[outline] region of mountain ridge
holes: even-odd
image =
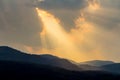
[[[61,68],[50,66],[45,65],[41,65],[29,63],[13,62],[15,61],[10,62],[12,61],[0,61],[0,75],[1,75],[0,79],[4,80],[8,79],[19,80],[42,80],[40,79],[45,80],[118,80],[120,79],[120,75],[108,73],[109,72],[99,71],[74,71],[66,70]]]
[[[102,68],[107,71],[109,72],[116,73],[120,74],[120,63],[114,63],[116,64],[111,64],[102,66],[101,68]]]
[[[15,49],[11,48],[7,46],[3,46],[1,47],[0,48],[0,60],[15,61],[27,62],[32,63],[41,64],[54,66],[63,68],[71,70],[82,70],[76,65],[75,65],[68,60],[66,59],[61,58],[51,55],[48,54],[42,55],[28,54]]]
[[[0,46],[0,60],[7,61],[11,61],[22,62],[37,64],[41,65],[45,65],[50,66],[57,67],[73,71],[102,71],[104,70],[109,72],[120,73],[120,67],[118,64],[117,67],[118,65],[117,69],[116,66],[117,63],[110,61],[104,61],[100,60],[88,61],[91,62],[91,64],[87,64],[79,63],[78,64],[73,62],[70,61],[72,60],[63,59],[65,58],[60,58],[56,56],[48,54],[46,54],[38,55],[25,53],[10,47],[6,46]],[[92,62],[94,63],[94,62],[98,64],[96,65],[97,64],[92,65]],[[112,66],[115,66],[113,67],[112,68],[111,70],[111,65]],[[102,61],[102,66],[101,64]],[[116,71],[113,70],[115,69]],[[99,67],[98,65],[99,63]]]
[[[91,61],[87,61],[79,63],[80,64],[85,64],[93,66],[98,66],[98,67],[110,64],[114,64],[116,62],[104,60],[93,60]]]

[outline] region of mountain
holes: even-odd
[[[80,63],[80,65],[83,64],[94,66],[100,67],[101,66],[110,64],[114,64],[116,62],[110,61],[106,61],[98,60],[94,60],[92,61],[88,61]]]
[[[0,49],[0,60],[12,61],[16,61],[20,62],[18,61],[23,62],[31,63],[42,64],[47,65],[54,66],[67,69],[72,70],[77,70],[77,71],[82,69],[79,69],[81,68],[76,65],[70,62],[69,60],[61,58],[51,55],[45,54],[47,55],[34,55],[28,54],[12,48],[5,46],[1,46]]]
[[[120,75],[120,63],[114,63],[116,64],[111,64],[102,66],[101,68],[107,71],[114,73],[119,73]]]
[[[90,70],[88,71],[102,71],[102,68],[97,66],[93,66],[86,64],[81,64],[77,66],[80,67],[82,70],[86,71]]]
[[[97,61],[99,60],[94,61],[90,61],[86,62],[83,64],[84,63],[76,64],[76,63],[66,59],[61,58],[51,55],[47,54],[43,55],[36,55],[28,54],[12,48],[5,46],[1,46],[0,49],[0,61],[10,61],[23,63],[27,63],[39,65],[43,65],[57,67],[73,71],[104,71],[102,70],[111,72],[115,71],[112,69],[116,69],[115,72],[120,72],[119,69],[119,66],[118,65],[113,62],[109,61]],[[110,67],[113,66],[112,68]],[[114,63],[114,65],[112,64]],[[116,67],[117,65],[118,67]]]
[[[42,65],[38,64],[28,63],[13,61],[0,61],[0,79],[3,80],[11,79],[14,80],[120,80],[120,75],[108,73],[109,72],[97,71],[82,71],[80,72],[67,70],[56,67],[46,65]]]

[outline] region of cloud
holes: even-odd
[[[89,21],[94,22],[94,24],[99,25],[97,26],[101,27],[105,29],[112,29],[116,28],[115,25],[116,27],[119,23],[120,19],[119,15],[120,13],[119,9],[120,5],[119,7],[118,5],[120,1],[118,0],[114,0],[114,4],[113,5],[113,0],[98,0],[98,1],[100,5],[100,6],[99,10],[95,11],[91,12],[93,11],[89,12],[88,11],[86,15],[88,20]],[[92,1],[96,1],[94,0],[89,0]]]
[[[118,8],[118,10],[120,6],[119,2],[120,4],[120,0],[113,0],[115,1],[111,0],[100,0],[101,4],[106,7],[109,8]]]
[[[84,0],[45,0],[43,1],[38,3],[40,8],[47,9],[48,10],[52,10],[50,9],[54,10],[58,10],[63,9],[61,10],[66,9],[69,10],[67,9],[74,10],[78,10],[85,7],[86,5],[86,1]]]
[[[11,0],[13,1],[5,0],[0,0],[0,4],[3,4],[1,5],[0,6],[0,41],[6,43],[4,44],[13,43],[26,45],[33,46],[40,46],[41,42],[40,44],[40,38],[39,34],[41,31],[40,21],[39,20],[36,12],[33,8],[26,6],[26,2],[30,3],[29,2],[29,0]]]
[[[119,25],[120,17],[119,18],[120,10],[119,12],[120,5],[119,7],[120,2],[119,0],[50,0],[38,1],[37,5],[33,7],[26,5],[26,3],[31,5],[33,0],[0,0],[0,45],[7,45],[12,46],[16,48],[18,48],[24,51],[39,53],[39,52],[48,53],[52,53],[64,57],[70,58],[73,56],[78,58],[77,62],[81,56],[75,55],[77,56],[74,56],[74,50],[72,55],[71,55],[69,51],[70,56],[67,55],[65,57],[65,53],[67,52],[60,51],[62,50],[58,47],[56,51],[54,46],[52,48],[53,50],[48,49],[50,48],[44,49],[42,46],[40,36],[40,32],[42,31],[41,27],[42,25],[39,20],[36,12],[34,8],[35,7],[37,6],[53,15],[57,18],[60,19],[62,27],[66,29],[65,30],[69,31],[68,34],[79,49],[81,53],[79,53],[85,55],[90,59],[109,59],[119,61],[116,57],[119,56],[120,48],[119,50],[120,45],[119,43],[120,39],[119,34],[120,34],[119,29],[120,31],[120,23]],[[100,9],[96,10],[95,5],[96,7],[96,1],[100,2]],[[57,42],[52,40],[53,41],[47,41],[46,45],[52,45],[52,43],[50,42]],[[88,10],[89,4],[90,4],[93,4],[91,8]],[[80,21],[84,21],[85,19],[84,25],[79,25],[82,23]],[[81,19],[79,19],[77,24],[74,22],[79,18]],[[54,27],[53,30],[51,27],[51,30],[55,31]],[[90,1],[88,5],[87,1]],[[81,13],[83,13],[83,17],[82,15]],[[46,39],[48,39],[47,36]]]
[[[90,58],[91,56],[90,54],[94,54],[92,56],[95,56],[96,53],[97,58],[104,59],[120,61],[115,57],[119,56],[119,51],[120,53],[119,46],[120,46],[119,42],[120,38],[119,36],[120,32],[119,33],[120,28],[119,21],[120,21],[120,17],[119,16],[120,12],[117,5],[115,7],[115,5],[119,1],[115,0],[115,3],[114,5],[112,2],[112,0],[109,3],[110,5],[111,3],[110,7],[108,7],[108,3],[104,3],[104,5],[103,4],[102,0],[101,0],[99,4],[100,4],[100,8],[98,10],[96,9],[89,8],[84,11],[84,16],[82,17],[81,16],[79,21],[85,20],[83,19],[84,17],[86,21],[87,21],[94,24],[85,26],[83,24],[84,24],[83,21],[81,26],[81,22],[77,23],[80,25],[79,27],[72,29],[72,35],[74,36],[72,36],[75,41],[76,42],[78,42],[75,44],[78,44],[81,51],[86,51],[82,53],[89,55]],[[96,1],[94,0],[89,0],[92,1]],[[94,59],[96,58],[94,57],[93,57]],[[105,0],[108,1],[110,0]],[[90,32],[87,31],[89,30]],[[92,7],[94,7],[93,5]],[[105,5],[106,4],[106,7]]]
[[[80,10],[84,9],[88,4],[87,4],[86,0],[45,0],[41,2],[38,2],[38,7],[41,9],[45,10],[49,12],[55,16],[60,19],[62,26],[64,26],[65,30],[69,31],[71,28],[74,28],[75,23],[74,25],[74,20],[79,16]]]

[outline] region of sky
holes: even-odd
[[[119,50],[120,45],[119,40],[120,42],[120,15],[119,17],[120,11],[119,12],[120,4],[120,0],[0,0],[0,46],[9,46],[31,54],[50,54],[69,59],[79,62],[91,60],[110,60],[118,62],[120,62],[120,59],[117,57],[120,56],[120,48]]]

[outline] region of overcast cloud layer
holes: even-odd
[[[20,44],[32,46],[40,46],[39,31],[40,33],[40,25],[39,25],[40,23],[34,9],[30,7],[27,6],[26,3],[30,3],[29,0],[0,0],[0,4],[3,4],[1,5],[0,6],[0,42],[5,43],[9,43]]]
[[[87,0],[45,0],[40,2],[40,1],[35,2],[35,0],[0,0],[0,45],[8,45],[27,51],[21,46],[29,46],[34,48],[37,47],[41,47],[40,35],[39,34],[42,30],[41,22],[40,22],[34,7],[38,7],[49,12],[55,16],[55,17],[59,18],[63,26],[67,32],[70,32],[70,30],[75,28],[75,24],[74,21],[80,16],[80,12],[84,11],[89,5],[88,4]],[[100,10],[93,12],[85,12],[84,15],[87,21],[88,21],[95,24],[97,26],[94,26],[98,29],[94,35],[94,38],[91,40],[96,44],[89,47],[82,47],[86,50],[91,50],[99,46],[102,51],[101,53],[104,57],[105,55],[105,59],[109,59],[119,61],[119,60],[115,57],[120,56],[119,52],[120,52],[119,46],[120,48],[119,40],[120,42],[120,16],[119,18],[120,10],[119,12],[120,4],[120,0],[97,0],[101,6],[102,10]],[[96,1],[94,0],[88,0],[91,1]]]
[[[69,26],[69,24],[72,25],[71,27],[73,27],[73,22],[73,18],[76,17],[76,9],[77,10],[79,10],[85,6],[85,4],[84,0],[45,0],[45,1],[41,3],[34,4],[34,0],[0,0],[0,37],[1,37],[0,41],[4,43],[16,43],[23,44],[31,46],[40,46],[39,32],[41,31],[40,25],[40,21],[39,21],[36,13],[34,9],[34,7],[30,7],[33,5],[35,5],[39,4],[39,7],[42,7],[44,9],[52,12],[55,13],[56,16],[62,20],[63,20],[64,24],[65,25]],[[66,27],[66,29],[71,29],[68,27]],[[30,6],[27,5],[32,5]],[[74,10],[75,10],[75,11],[71,11]],[[65,14],[64,12],[65,10]],[[51,10],[52,8],[52,11]],[[60,11],[57,11],[58,10]]]

